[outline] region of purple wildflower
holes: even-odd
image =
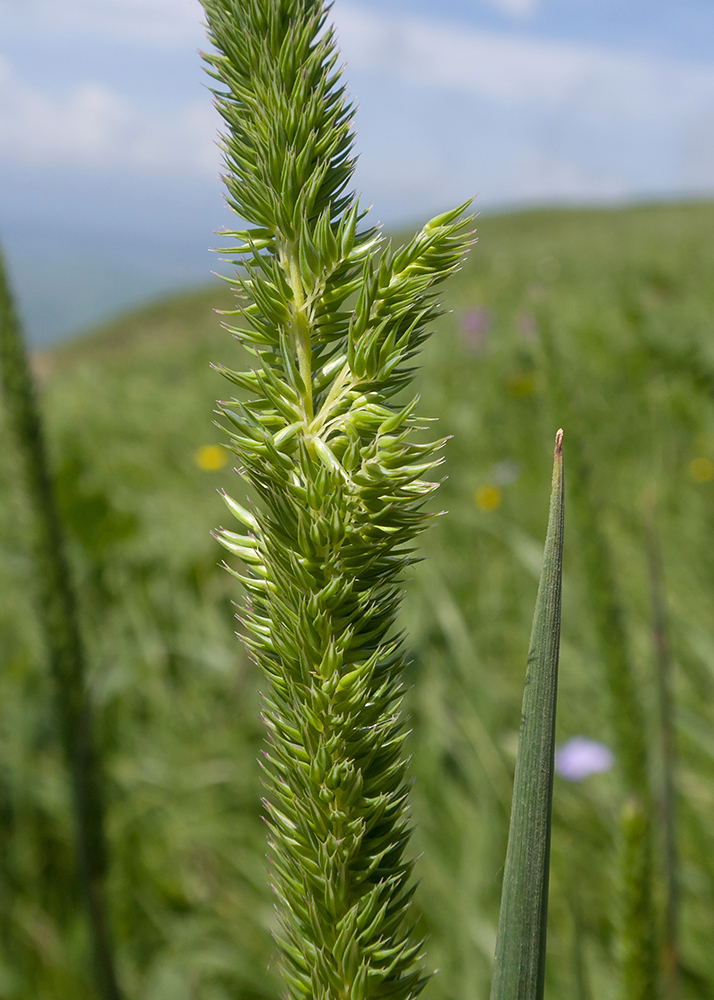
[[[556,773],[567,780],[578,782],[594,774],[601,773],[607,771],[613,766],[614,756],[611,750],[605,745],[582,736],[576,736],[565,742],[555,753],[555,767]]]
[[[482,308],[467,311],[461,317],[461,332],[463,345],[474,353],[478,353],[483,348],[486,337],[491,327],[493,318],[490,310]]]

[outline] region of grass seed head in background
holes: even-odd
[[[542,1000],[544,989],[553,779],[554,775],[555,727],[560,636],[564,513],[562,429],[556,438],[549,521],[531,638],[522,708],[511,817],[495,958],[491,1000]]]
[[[255,360],[252,371],[220,370],[242,393],[220,405],[232,447],[259,501],[252,511],[225,497],[242,530],[218,532],[219,541],[248,567],[239,577],[249,594],[244,621],[246,645],[271,682],[264,713],[271,743],[265,761],[273,879],[281,928],[278,939],[287,991],[295,998],[390,996],[396,1000],[415,996],[425,983],[409,913],[411,862],[404,857],[409,835],[403,745],[406,735],[399,717],[405,652],[394,626],[401,598],[403,572],[413,559],[411,543],[430,518],[423,507],[437,485],[424,479],[436,467],[442,441],[416,441],[415,400],[395,402],[394,397],[412,381],[411,361],[439,312],[434,287],[457,267],[469,242],[460,208],[431,221],[409,244],[394,252],[375,228],[360,228],[363,214],[349,190],[353,169],[352,110],[340,83],[334,34],[326,22],[328,5],[314,0],[205,0],[209,38],[216,51],[205,58],[218,87],[215,100],[226,125],[224,140],[229,205],[250,227],[227,235],[239,240],[235,283],[243,300],[234,334]]]
[[[22,332],[0,255],[0,382],[10,436],[18,457],[32,544],[32,570],[47,660],[55,685],[55,709],[56,721],[72,792],[76,868],[89,926],[97,993],[103,1000],[120,999],[105,898],[107,863],[101,769],[95,744],[86,675],[87,664],[75,589],[65,549],[64,529],[59,516],[51,472],[47,456],[43,427]]]

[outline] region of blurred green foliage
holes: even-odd
[[[648,565],[644,547],[645,493],[656,492],[673,655],[677,729],[684,997],[714,997],[714,546],[714,280],[714,205],[691,204],[594,211],[534,212],[479,220],[479,243],[445,295],[450,310],[426,350],[419,378],[423,412],[440,414],[440,432],[452,435],[439,503],[449,511],[425,537],[426,561],[412,571],[403,618],[413,652],[409,700],[418,890],[430,966],[441,969],[424,994],[434,1000],[470,1000],[488,997],[522,688],[547,512],[553,433],[562,420],[548,387],[536,317],[547,311],[562,360],[561,378],[592,475],[593,498],[611,551],[630,650],[653,749],[656,700]],[[62,510],[70,536],[90,654],[98,733],[105,759],[112,863],[110,897],[122,981],[133,1000],[268,1000],[277,996],[257,758],[262,748],[258,678],[234,635],[234,582],[217,567],[221,555],[208,532],[226,518],[218,487],[236,488],[235,477],[207,447],[221,442],[211,422],[212,401],[224,390],[209,361],[236,362],[212,306],[229,306],[230,291],[211,289],[156,305],[35,358]],[[0,465],[0,997],[61,1000],[91,995],[88,945],[72,875],[71,820],[40,637],[34,622],[23,514],[13,456],[1,448]],[[556,777],[546,995],[554,999],[616,996],[614,895],[619,794],[613,772],[572,783]],[[612,745],[605,685],[573,526],[566,531],[558,740],[580,734]],[[653,751],[655,798],[661,771]]]

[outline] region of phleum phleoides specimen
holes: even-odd
[[[470,240],[459,208],[431,221],[408,245],[394,252],[375,228],[362,227],[363,214],[349,188],[354,168],[352,110],[341,85],[334,34],[325,21],[329,7],[320,0],[205,0],[209,38],[216,51],[204,56],[217,85],[216,102],[226,126],[223,137],[229,205],[250,228],[226,234],[238,241],[239,326],[230,328],[252,357],[251,371],[219,370],[241,390],[240,398],[219,403],[232,448],[258,500],[251,511],[225,497],[242,530],[218,532],[218,539],[248,567],[239,577],[249,594],[244,619],[245,643],[270,682],[263,709],[270,740],[265,762],[272,874],[281,927],[277,937],[288,994],[296,998],[414,997],[425,983],[409,911],[411,863],[405,855],[409,834],[403,746],[406,735],[399,713],[405,652],[395,626],[405,569],[413,559],[412,541],[430,519],[423,507],[437,485],[429,481],[442,442],[417,439],[416,400],[394,399],[411,382],[413,358],[439,312],[434,287],[457,267]]]

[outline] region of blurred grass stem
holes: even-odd
[[[87,693],[85,655],[79,625],[77,603],[66,555],[62,528],[54,498],[39,409],[21,329],[0,256],[0,374],[8,427],[19,457],[33,541],[33,575],[36,582],[38,604],[50,667],[55,681],[56,705],[62,748],[71,779],[74,813],[77,869],[90,926],[98,993],[105,1000],[119,1000],[121,995],[117,983],[107,917],[104,890],[106,859],[98,759],[93,745],[90,707]]]
[[[577,1000],[593,1000],[589,982],[585,948],[585,934],[583,922],[579,888],[576,882],[573,886],[569,902],[573,924],[573,937],[572,942],[573,946],[572,957]]]
[[[657,503],[656,494],[652,493],[645,497],[645,538],[652,605],[652,634],[658,698],[660,755],[661,759],[661,781],[658,797],[658,810],[661,822],[663,841],[663,861],[665,892],[663,966],[664,982],[667,997],[676,1000],[679,994],[679,961],[678,928],[679,889],[677,835],[676,830],[676,786],[675,782],[676,754],[674,727],[674,706],[672,688],[672,663],[670,651],[667,618],[667,608],[661,550],[656,519]]]
[[[502,758],[487,729],[476,701],[476,689],[475,676],[480,668],[478,657],[461,610],[440,573],[432,562],[425,562],[420,571],[424,592],[443,635],[453,663],[457,669],[469,709],[458,719],[457,724],[464,737],[475,749],[478,760],[493,791],[507,814],[509,807],[511,788],[510,777]]]

